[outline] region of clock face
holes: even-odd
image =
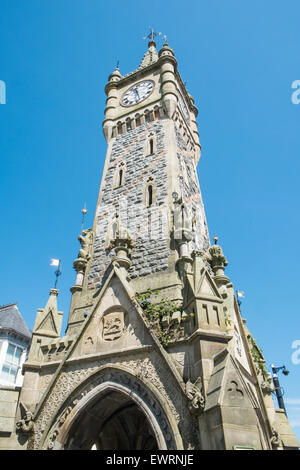
[[[178,91],[178,98],[181,109],[186,120],[189,122],[189,114],[188,109],[180,93]]]
[[[127,107],[135,105],[143,101],[150,96],[154,89],[154,82],[151,80],[145,80],[143,81],[138,83],[129,88],[124,94],[121,99],[121,103],[122,105]]]

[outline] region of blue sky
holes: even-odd
[[[88,209],[87,226],[92,223],[107,146],[101,131],[105,102],[104,85],[119,59],[121,74],[136,69],[148,45],[143,39],[150,25],[167,35],[170,46],[174,49],[181,74],[199,109],[198,121],[202,150],[198,171],[211,238],[216,234],[229,262],[227,273],[237,289],[245,290],[242,312],[252,333],[263,350],[267,364],[284,365],[291,371],[288,377],[281,375],[289,417],[300,440],[300,365],[292,363],[292,343],[300,338],[298,293],[299,289],[298,271],[299,201],[299,136],[300,106],[292,103],[292,82],[300,78],[299,54],[300,34],[299,24],[300,2],[219,0],[208,2],[193,0],[160,2],[80,0],[0,0],[0,79],[6,83],[6,105],[0,105],[0,145],[1,241],[0,304],[16,301],[28,325],[32,329],[37,308],[44,306],[54,282],[54,269],[49,266],[50,257],[61,258],[63,274],[59,280],[59,306],[64,312],[64,329],[66,324],[70,302],[70,288],[76,280],[72,265],[78,251],[78,236],[81,225],[81,209],[86,201]]]

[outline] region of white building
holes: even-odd
[[[16,410],[20,391],[23,382],[22,367],[27,357],[28,352],[31,339],[31,332],[28,328],[18,309],[17,304],[9,304],[0,307],[0,436],[9,436],[14,430]]]

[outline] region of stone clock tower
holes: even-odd
[[[297,447],[298,443],[283,411],[273,408],[272,385],[262,354],[241,317],[233,286],[225,272],[227,261],[216,239],[210,244],[203,204],[196,169],[201,153],[196,119],[197,109],[180,76],[173,50],[165,43],[158,53],[153,37],[137,70],[122,76],[118,68],[109,76],[105,91],[107,96],[103,129],[107,145],[107,153],[93,227],[82,232],[78,238],[81,246],[74,264],[77,279],[71,290],[72,296],[66,335],[60,338],[62,314],[57,308],[57,290],[52,289],[46,308],[38,310],[29,357],[24,366],[25,375],[16,424],[15,447],[30,449],[172,450],[177,449],[280,449]]]

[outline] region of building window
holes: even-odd
[[[123,131],[122,127],[122,123],[118,123],[117,126],[117,131],[118,135],[121,135]]]
[[[126,120],[126,130],[128,131],[132,130],[131,122],[128,118],[128,120]]]
[[[156,201],[156,190],[155,183],[153,177],[149,177],[146,183],[146,185],[144,195],[144,203],[146,207],[150,207],[154,205]]]
[[[1,373],[1,379],[11,383],[15,383],[16,381],[18,370],[20,366],[21,357],[22,353],[22,348],[9,343],[6,354]]]
[[[137,116],[136,119],[136,127],[139,127],[141,124],[141,120],[140,116]]]
[[[121,168],[119,171],[119,186],[122,186],[123,182],[123,171]]]
[[[152,185],[149,185],[148,188],[148,206],[151,206],[153,203],[153,189]]]
[[[149,142],[150,150],[150,151],[151,156],[154,152],[154,142],[152,137]]]
[[[154,155],[156,152],[156,137],[154,132],[150,132],[147,139],[146,144],[146,156]]]
[[[125,177],[125,166],[124,162],[120,162],[122,163],[119,163],[115,171],[114,179],[114,183],[113,186],[115,189],[120,187],[123,186]]]

